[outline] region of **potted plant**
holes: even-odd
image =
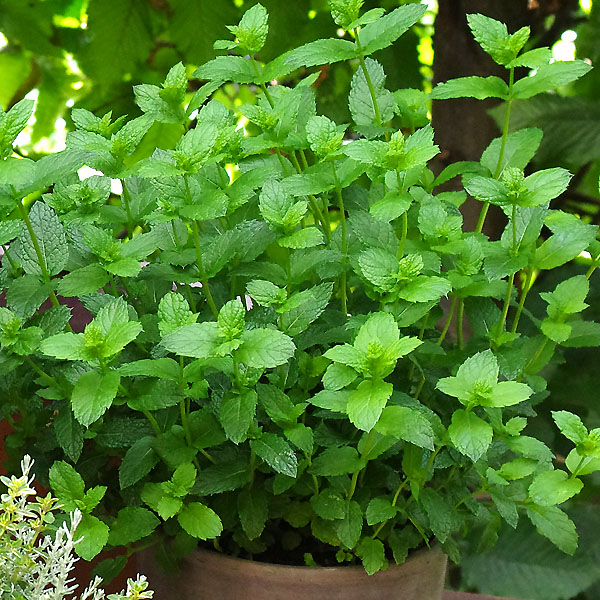
[[[204,545],[226,555],[292,565],[330,566],[360,563],[369,575],[405,561],[412,549],[436,547],[410,564],[437,563],[436,585],[414,597],[440,598],[444,567],[439,550],[459,561],[455,535],[477,526],[492,540],[503,520],[514,527],[523,515],[564,552],[573,553],[578,545],[574,524],[558,506],[581,491],[582,476],[600,468],[600,436],[567,411],[553,413],[558,428],[575,446],[562,466],[555,466],[553,452],[526,429],[546,391],[542,371],[561,346],[598,345],[598,325],[581,319],[591,276],[598,264],[597,228],[548,204],[568,187],[571,174],[560,168],[531,172],[528,166],[542,138],[537,128],[510,132],[510,103],[576,80],[591,68],[583,61],[550,63],[549,49],[526,50],[528,27],[509,35],[504,24],[476,14],[468,22],[479,45],[508,71],[508,79],[469,77],[438,84],[431,99],[498,97],[507,103],[503,131],[476,162],[453,163],[436,176],[426,165],[438,152],[427,116],[427,95],[417,90],[387,91],[383,67],[370,55],[391,44],[424,14],[423,4],[405,4],[385,15],[381,8],[360,13],[362,1],[332,0],[332,18],[352,39],[315,40],[264,65],[257,60],[268,33],[268,13],[257,3],[231,31],[236,40],[216,42],[226,53],[200,67],[194,75],[204,82],[185,107],[188,79],[183,64],[174,65],[162,86],[142,85],[134,88],[142,116],[129,120],[75,109],[65,151],[35,161],[12,156],[12,143],[33,109],[26,100],[4,115],[1,239],[4,255],[0,277],[8,307],[0,309],[5,414],[18,413],[12,445],[26,444],[48,468],[50,487],[66,509],[84,513],[77,532],[86,538],[77,553],[90,560],[106,545],[135,549],[158,543],[163,564]],[[345,59],[356,67],[348,100],[353,124],[337,124],[316,112],[314,85],[320,73],[305,70]],[[526,301],[537,277],[587,251],[594,257],[586,274],[569,278],[542,295],[547,314],[531,314]],[[255,101],[230,111],[219,90],[227,81],[257,89]],[[183,126],[177,143],[159,149],[145,134],[155,121]],[[493,242],[482,232],[490,203],[502,208],[508,221],[501,239]],[[460,209],[468,194],[482,204],[476,231],[463,231]],[[78,299],[91,316],[83,331],[74,323],[60,298]],[[201,575],[186,573],[197,593],[213,590]],[[439,192],[438,186],[460,175],[465,190]],[[102,173],[81,181],[75,173],[84,163]],[[517,67],[535,69],[534,75],[514,81]],[[391,570],[366,581],[369,587],[394,575]],[[126,555],[103,566],[108,571],[121,567]],[[111,182],[120,182],[122,192],[111,195]],[[358,586],[349,570],[341,577]]]

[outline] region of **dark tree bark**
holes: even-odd
[[[483,76],[495,75],[506,79],[506,70],[492,61],[483,51],[474,39],[467,25],[466,15],[470,13],[480,13],[504,22],[511,33],[524,26],[531,26],[533,39],[537,41],[536,45],[550,45],[572,24],[578,4],[577,0],[439,0],[439,11],[435,22],[434,49],[434,84],[454,78],[474,75]],[[432,117],[436,140],[442,152],[433,166],[437,173],[450,163],[463,160],[479,160],[483,151],[492,139],[501,133],[487,111],[498,102],[492,99],[481,101],[466,98],[433,102]],[[481,205],[469,199],[463,206],[464,224],[465,230],[471,231],[475,229]],[[503,227],[504,217],[501,211],[490,211],[486,224],[486,232],[494,237],[498,236]],[[548,29],[543,28],[547,15],[554,15],[554,24]]]

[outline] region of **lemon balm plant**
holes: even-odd
[[[503,520],[513,527],[524,517],[567,554],[577,548],[576,528],[559,505],[581,492],[582,476],[600,468],[600,436],[567,410],[554,413],[555,424],[574,445],[564,465],[555,464],[552,450],[527,432],[528,420],[546,393],[542,370],[563,346],[600,345],[600,326],[580,317],[600,252],[596,227],[548,205],[569,186],[570,174],[561,167],[534,172],[528,166],[542,138],[537,128],[509,133],[511,102],[567,84],[590,69],[583,61],[551,62],[549,49],[527,50],[528,28],[509,34],[504,25],[481,15],[470,15],[469,25],[480,46],[507,70],[507,79],[469,77],[438,84],[431,99],[496,97],[505,101],[505,127],[477,162],[457,162],[436,177],[426,164],[439,152],[427,116],[427,96],[416,90],[387,90],[383,68],[374,57],[422,17],[425,6],[407,3],[387,14],[379,8],[361,14],[361,0],[332,0],[332,17],[349,39],[318,39],[264,64],[259,57],[268,32],[268,15],[257,3],[216,47],[226,52],[193,73],[203,84],[189,100],[186,70],[174,65],[162,86],[142,85],[134,88],[142,116],[129,120],[75,109],[65,151],[34,161],[12,155],[12,144],[33,110],[26,100],[2,115],[1,209],[0,242],[4,251],[0,279],[7,301],[0,314],[3,415],[21,414],[13,423],[12,446],[24,445],[49,466],[49,485],[66,509],[83,512],[78,532],[88,540],[77,552],[88,560],[107,546],[126,546],[129,552],[162,539],[171,557],[191,551],[201,539],[225,553],[296,564],[362,563],[369,574],[405,560],[409,550],[437,542],[458,561],[457,536],[478,525],[491,540]],[[355,68],[348,100],[353,123],[337,124],[316,112],[316,65],[348,60]],[[587,273],[570,278],[543,295],[547,314],[531,314],[527,301],[537,279],[586,250],[595,258]],[[219,88],[227,81],[256,88],[256,100],[234,113],[217,100]],[[150,147],[145,134],[154,121],[181,125],[180,139],[170,147]],[[493,242],[482,232],[489,204],[500,205],[508,220],[501,239]],[[476,231],[463,231],[460,207],[468,195],[482,203]],[[61,298],[77,299],[91,314],[83,332],[77,328]],[[439,185],[461,176],[465,191],[439,192]],[[103,173],[80,182],[76,172],[84,163]],[[111,194],[111,180],[121,180],[122,194]],[[525,67],[531,75],[517,80],[514,70]]]

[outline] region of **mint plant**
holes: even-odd
[[[584,475],[600,469],[600,436],[565,409],[554,414],[559,431],[575,445],[563,467],[543,442],[528,434],[528,420],[545,394],[543,371],[562,346],[600,346],[600,324],[582,320],[589,283],[600,258],[596,227],[549,205],[569,186],[570,174],[560,167],[534,172],[528,166],[542,138],[537,128],[509,133],[511,102],[572,82],[591,68],[583,62],[551,63],[548,49],[525,50],[529,29],[510,34],[502,23],[474,14],[468,22],[479,45],[508,71],[507,79],[468,77],[439,84],[429,96],[435,101],[458,97],[499,98],[505,101],[504,129],[477,161],[452,164],[436,176],[426,165],[439,151],[426,116],[427,95],[414,90],[388,91],[383,68],[372,55],[395,42],[426,11],[423,4],[405,4],[387,14],[380,8],[361,13],[362,1],[332,0],[332,17],[350,38],[315,40],[264,64],[259,58],[268,33],[268,12],[257,3],[216,47],[227,52],[194,71],[203,84],[189,97],[185,66],[174,65],[162,86],[142,85],[134,88],[142,116],[129,120],[75,109],[65,151],[34,161],[12,155],[12,143],[32,112],[28,102],[3,113],[0,243],[4,251],[0,279],[8,305],[0,309],[3,414],[13,420],[12,447],[27,446],[48,467],[50,488],[65,506],[83,512],[77,533],[87,538],[78,553],[90,560],[106,546],[125,546],[127,554],[162,539],[171,557],[187,553],[203,540],[226,553],[294,563],[331,564],[360,561],[369,574],[404,560],[411,549],[437,542],[458,562],[457,537],[470,527],[483,527],[487,541],[494,538],[503,519],[513,528],[525,514],[540,532],[568,554],[577,548],[576,528],[559,505],[581,492]],[[339,125],[316,111],[313,66],[348,60],[355,69],[348,101],[353,123]],[[545,272],[569,262],[585,250],[594,257],[589,270],[542,294],[548,314],[532,314],[526,299]],[[147,148],[144,135],[152,122],[181,124],[181,137],[170,147]],[[219,101],[221,86],[229,82],[256,90],[255,101],[231,110]],[[493,242],[482,232],[490,203],[502,207],[508,221],[501,239]],[[476,231],[464,231],[459,208],[468,194],[483,204]],[[75,323],[60,297],[75,299],[90,313],[87,325]],[[435,188],[461,176],[465,191],[443,192]],[[84,163],[103,173],[81,182],[75,173]],[[122,194],[110,194],[110,179],[121,181]],[[535,70],[515,82],[517,66]]]

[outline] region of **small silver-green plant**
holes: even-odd
[[[27,454],[21,462],[22,476],[0,477],[0,481],[8,488],[0,497],[0,600],[75,600],[74,592],[77,587],[71,574],[77,559],[74,553],[75,545],[82,539],[76,539],[75,534],[82,517],[80,510],[73,511],[59,526],[55,513],[61,508],[57,499],[48,494],[44,497],[38,496],[32,486],[34,477],[30,475],[34,461]],[[136,580],[128,579],[127,589],[118,594],[109,595],[108,600],[139,600],[153,598],[145,577],[138,575]],[[104,600],[107,596],[101,587],[102,579],[97,576],[79,597],[79,600]]]

